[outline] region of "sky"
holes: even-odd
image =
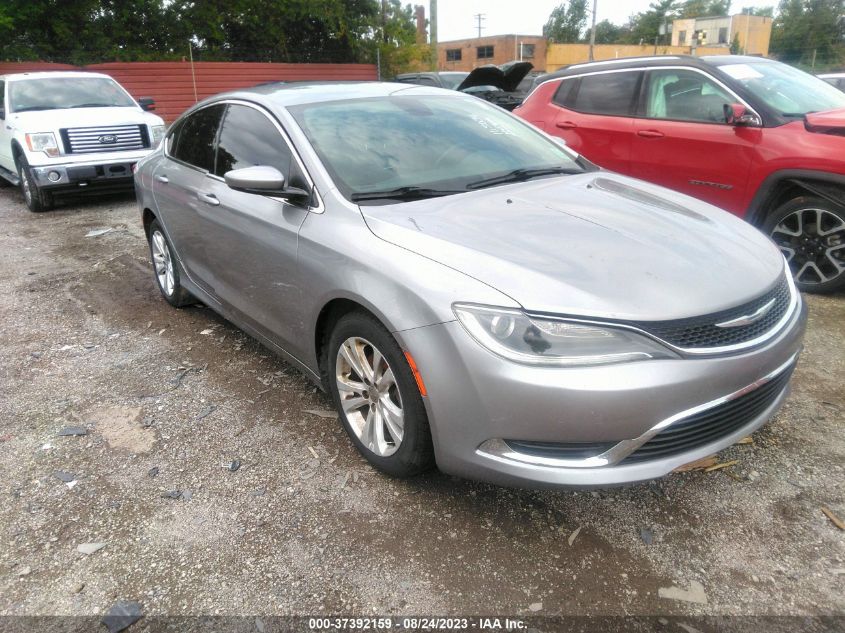
[[[438,0],[438,41],[444,41],[474,37],[477,35],[475,14],[482,13],[486,18],[482,23],[482,35],[518,34],[529,35],[541,35],[543,26],[546,22],[551,12],[562,0]],[[608,19],[617,24],[624,24],[630,15],[647,10],[652,0],[598,0],[597,21]],[[751,6],[769,6],[778,4],[776,0],[760,0],[756,1],[734,0],[731,9],[732,14],[740,12],[743,8]],[[428,0],[409,0],[413,4],[423,4],[426,8],[426,18],[430,17]]]

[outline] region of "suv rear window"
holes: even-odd
[[[579,84],[573,95],[568,99],[571,108],[577,111],[586,113],[606,115],[627,116],[631,114],[635,98],[638,93],[642,72],[638,71],[606,73],[584,76],[580,78]]]

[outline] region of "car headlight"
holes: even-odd
[[[25,135],[27,145],[30,151],[35,152],[43,152],[49,156],[59,156],[59,150],[55,135],[51,132],[43,133],[29,133]]]
[[[162,125],[156,126],[151,126],[152,136],[152,144],[153,148],[157,147],[163,138],[165,134],[166,130],[166,126]]]
[[[454,304],[453,309],[460,323],[475,340],[490,351],[507,359],[518,363],[543,366],[570,367],[609,364],[642,360],[680,358],[676,354],[656,341],[632,331],[616,327],[530,317],[522,311],[510,309],[467,304]]]

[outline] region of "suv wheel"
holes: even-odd
[[[788,261],[798,288],[804,292],[826,293],[845,287],[845,210],[828,200],[813,196],[802,196],[786,202],[766,219],[763,228],[784,254]]]
[[[27,163],[25,158],[21,157],[18,162],[18,172],[21,190],[28,208],[33,212],[41,212],[50,210],[53,206],[53,198],[52,194],[39,188],[35,182],[31,169]]]
[[[354,312],[342,317],[335,326],[324,349],[323,366],[327,372],[326,381],[345,429],[358,450],[375,468],[397,477],[410,477],[430,468],[434,465],[432,442],[426,412],[418,386],[405,356],[393,337],[374,317],[364,313]]]

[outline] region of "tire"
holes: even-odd
[[[50,210],[53,206],[54,202],[52,194],[38,187],[35,183],[31,169],[23,156],[18,159],[18,172],[21,190],[26,204],[29,210],[36,213]]]
[[[797,286],[801,291],[813,293],[828,293],[845,287],[845,209],[826,199],[814,196],[801,196],[786,202],[767,217],[762,227],[784,254],[789,262]]]
[[[424,404],[414,376],[402,350],[389,332],[373,317],[362,312],[351,312],[340,318],[333,329],[324,348],[323,366],[327,384],[341,420],[354,445],[373,467],[393,476],[403,478],[414,476],[433,467],[434,459],[431,435]],[[358,363],[366,363],[366,369],[355,369],[354,363],[348,362],[350,357]],[[365,403],[355,408],[348,408],[351,401]],[[378,396],[371,392],[373,383],[378,385]]]
[[[161,226],[157,220],[153,220],[149,227],[148,239],[155,281],[164,299],[171,305],[178,308],[194,303],[194,298],[180,284],[180,271],[178,262],[174,256],[172,247]]]

